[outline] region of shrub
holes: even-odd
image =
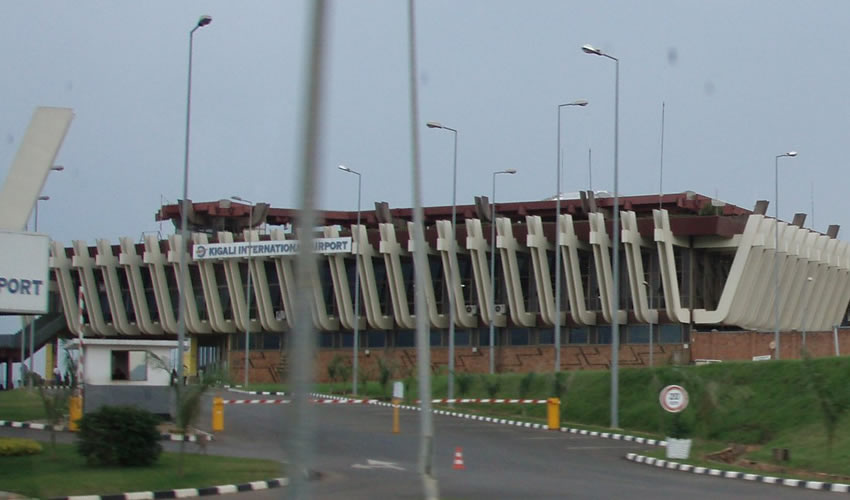
[[[0,438],[0,456],[14,456],[33,455],[41,453],[43,450],[42,446],[37,442],[31,439],[13,438]]]
[[[555,373],[552,382],[552,391],[551,389],[552,396],[562,400],[567,391],[567,383],[566,376],[565,372],[560,371]]]
[[[381,387],[382,394],[385,398],[388,392],[389,382],[392,375],[392,361],[384,361],[380,356],[377,360],[379,373],[378,380]]]
[[[524,399],[528,398],[531,391],[536,384],[537,380],[537,374],[532,371],[523,376],[520,380],[518,391],[519,398]]]
[[[455,379],[457,383],[458,392],[461,397],[465,397],[469,392],[472,386],[474,380],[472,375],[468,373],[457,373]]]
[[[78,453],[86,458],[87,463],[96,465],[145,466],[155,463],[162,451],[159,433],[157,429],[158,418],[150,412],[130,406],[105,406],[96,411],[86,414],[80,421],[80,430],[76,444]]]
[[[499,393],[501,389],[501,379],[497,376],[492,376],[482,375],[481,378],[484,386],[488,395],[491,399],[496,397]]]

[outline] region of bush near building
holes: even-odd
[[[160,420],[150,412],[129,406],[103,406],[99,410],[86,414],[80,421],[80,431],[78,435],[77,447],[78,453],[86,458],[87,463],[94,465],[145,466],[156,462],[162,451],[159,433],[157,429]]]

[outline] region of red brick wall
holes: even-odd
[[[654,345],[654,364],[660,366],[673,362],[687,364],[699,359],[738,360],[751,360],[753,356],[772,355],[773,332],[692,332],[690,345],[670,344]],[[495,363],[497,372],[504,373],[508,372],[523,373],[532,371],[540,373],[552,371],[554,363],[554,346],[503,346],[496,348]],[[390,348],[385,349],[370,349],[370,356],[362,349],[359,360],[360,371],[372,380],[378,377],[378,358],[388,359],[394,368],[393,378],[416,373],[416,348]],[[607,369],[610,365],[610,345],[571,345],[561,347],[561,370]],[[280,362],[278,351],[250,351],[250,382],[255,383],[278,382],[277,368]],[[474,352],[472,347],[458,347],[455,354],[455,364],[457,372],[484,373],[489,372],[489,348],[483,347]],[[648,366],[649,350],[646,344],[633,345],[621,345],[618,362],[621,367]],[[833,332],[807,333],[807,348],[814,357],[834,356]],[[328,382],[327,366],[336,355],[350,364],[351,348],[339,349],[320,349],[317,356],[316,379],[320,382]],[[786,359],[799,359],[803,336],[798,332],[788,332],[781,335],[781,358]],[[432,348],[431,353],[432,373],[446,373],[448,364],[448,348]],[[230,376],[237,382],[244,380],[244,356],[242,351],[230,352]],[[841,353],[850,353],[850,331],[839,330],[839,348]]]
[[[774,354],[773,342],[775,337],[774,332],[692,332],[691,359],[750,360],[755,356]],[[833,332],[809,332],[806,336],[806,348],[815,357],[834,356],[834,341]],[[802,337],[801,332],[782,332],[780,338],[780,359],[797,359],[801,357]],[[839,353],[850,353],[850,331],[839,330]]]
[[[495,359],[496,371],[502,373],[508,372],[523,373],[532,371],[540,373],[553,370],[555,353],[554,346],[504,346],[496,348]],[[358,362],[361,371],[371,379],[378,378],[378,357],[387,360],[394,366],[394,378],[416,373],[416,348],[389,348],[385,349],[370,349],[368,357],[362,349]],[[607,369],[610,364],[610,345],[583,345],[579,346],[561,346],[561,370]],[[279,364],[279,351],[250,351],[250,383],[264,383],[279,382],[276,371]],[[478,348],[475,353],[470,346],[455,349],[455,367],[457,372],[476,373],[487,373],[489,369],[489,348]],[[621,367],[638,366],[649,366],[649,345],[621,345],[619,363]],[[339,349],[323,349],[318,352],[315,378],[320,382],[328,382],[327,366],[337,355],[350,364],[351,348]],[[668,364],[673,357],[684,362],[689,360],[681,345],[654,345],[654,365]],[[448,368],[448,348],[432,348],[431,353],[432,373],[445,373]],[[238,383],[244,380],[244,352],[231,352],[229,357],[231,377]]]

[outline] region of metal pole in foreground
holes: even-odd
[[[561,272],[560,268],[561,256],[560,236],[561,194],[561,172],[562,168],[561,149],[561,108],[569,106],[577,106],[584,107],[589,103],[585,100],[577,100],[571,103],[558,105],[557,112],[558,116],[557,139],[557,147],[556,204],[555,231],[555,294],[554,337],[555,353],[554,372],[560,371],[561,361]]]
[[[619,59],[589,45],[585,45],[581,48],[585,53],[605,57],[615,62],[615,122],[614,145],[614,208],[612,233],[613,231],[613,289],[610,294],[612,325],[611,354],[611,428],[619,428],[618,413],[618,368],[619,346],[619,273],[620,266],[619,247],[620,235],[619,212],[618,171],[618,141],[619,119]]]
[[[492,173],[492,199],[490,203],[491,207],[491,245],[490,268],[490,277],[489,332],[489,373],[494,375],[495,371],[494,349],[495,333],[495,295],[496,291],[495,278],[496,238],[496,211],[495,207],[496,189],[496,175],[501,174],[516,174],[516,169],[508,169]]]
[[[325,55],[327,40],[327,6],[324,0],[309,2],[305,45],[306,51],[303,92],[299,114],[302,124],[298,154],[298,207],[297,232],[300,242],[296,271],[295,328],[292,340],[293,356],[291,374],[294,389],[293,402],[293,421],[288,427],[291,433],[287,446],[292,462],[289,492],[293,498],[312,498],[312,489],[309,477],[313,459],[315,424],[312,405],[308,401],[308,394],[312,389],[314,378],[314,357],[316,349],[316,336],[311,313],[311,296],[316,284],[313,278],[316,267],[316,257],[313,251],[313,229],[316,225],[315,205],[321,146],[321,118],[324,106],[325,78]]]
[[[177,402],[180,403],[180,387],[183,383],[183,353],[186,329],[185,306],[186,301],[185,294],[190,293],[186,286],[186,257],[188,234],[187,228],[188,196],[189,162],[192,74],[193,36],[196,30],[210,24],[213,19],[209,16],[205,15],[200,17],[196,25],[189,33],[189,48],[186,115],[184,161],[182,206],[181,211],[181,241],[179,250],[179,272],[180,280],[178,284],[178,349],[177,372],[178,377],[177,386]]]
[[[359,239],[357,245],[357,252],[355,255],[355,262],[354,317],[352,355],[352,393],[355,397],[358,393],[359,348],[359,325],[360,319],[359,296],[359,253]],[[361,173],[355,171],[344,165],[339,165],[338,168],[343,171],[357,175],[358,179],[357,214],[357,231],[359,236],[361,218],[361,182],[362,178]]]
[[[455,248],[456,242],[456,208],[457,174],[457,156],[458,134],[456,129],[444,126],[437,122],[427,122],[426,127],[447,130],[454,134],[453,172],[452,193],[452,217],[451,221],[452,233],[449,251],[449,272],[447,289],[449,302],[448,362],[447,398],[454,399],[455,357],[455,319],[457,303],[455,295],[455,274],[456,272],[454,263],[456,258]]]
[[[408,0],[408,74],[409,94],[412,183],[412,194],[414,205],[414,250],[416,334],[419,396],[422,401],[420,417],[420,470],[424,499],[435,500],[439,498],[438,484],[433,466],[434,446],[433,418],[430,405],[431,393],[430,343],[429,326],[426,310],[425,288],[427,263],[425,251],[424,220],[421,197],[421,173],[419,143],[419,116],[417,88],[415,14],[413,0]]]
[[[792,151],[780,155],[776,155],[775,160],[775,221],[774,235],[775,244],[773,273],[774,295],[775,336],[775,359],[781,359],[780,341],[779,296],[779,283],[778,279],[779,269],[779,260],[778,256],[779,250],[778,226],[779,222],[779,202],[778,179],[778,159],[784,157],[795,157],[798,152]]]

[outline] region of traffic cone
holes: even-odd
[[[456,470],[464,470],[465,468],[462,451],[462,447],[456,447],[455,454],[454,452],[453,469]]]

